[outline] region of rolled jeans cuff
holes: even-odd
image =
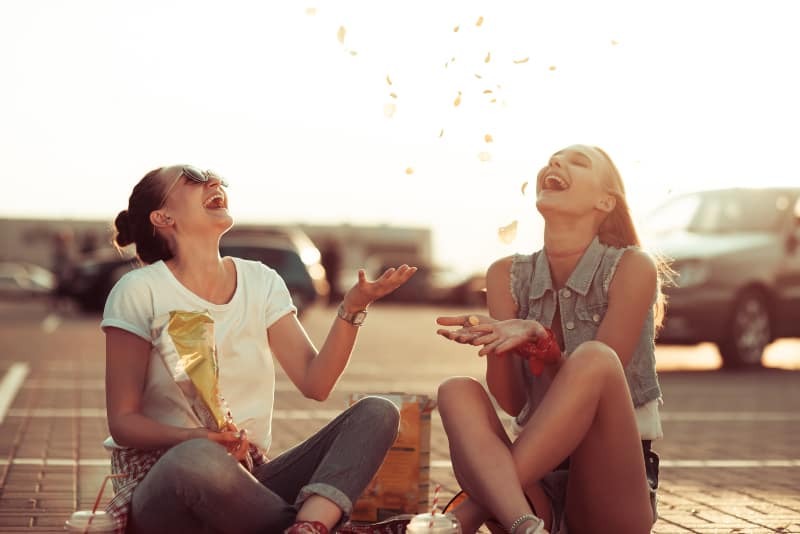
[[[342,519],[349,517],[352,512],[353,504],[349,497],[341,491],[331,485],[317,482],[304,486],[300,491],[295,502],[296,507],[299,509],[303,502],[313,495],[319,495],[331,501],[335,504],[343,511],[343,515]]]

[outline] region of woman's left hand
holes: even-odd
[[[389,268],[379,277],[373,281],[367,280],[364,269],[358,270],[358,282],[345,294],[344,301],[344,306],[347,311],[357,311],[366,309],[373,302],[392,292],[409,280],[416,272],[418,268],[404,264],[396,268]]]
[[[521,319],[511,319],[488,324],[480,324],[471,328],[474,332],[480,334],[472,343],[476,345],[484,345],[479,352],[481,356],[489,354],[494,355],[500,355],[536,338],[547,335],[545,328],[538,321]]]

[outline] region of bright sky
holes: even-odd
[[[533,178],[552,151],[577,142],[605,147],[620,168],[637,217],[678,190],[729,185],[798,184],[799,64],[800,39],[793,1],[761,1],[469,2],[462,0],[256,2],[59,0],[6,0],[0,3],[0,176],[7,189],[0,197],[0,217],[111,218],[125,206],[132,187],[148,169],[185,161],[215,170],[229,179],[233,215],[241,221],[414,225],[434,228],[437,261],[463,270],[484,269],[495,257],[540,246],[542,223],[530,200],[520,196],[520,183]],[[499,242],[497,228],[519,219],[518,239],[510,245]]]

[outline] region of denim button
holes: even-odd
[[[573,321],[568,321],[566,324],[566,328],[569,330],[573,330],[575,325]]]
[[[565,288],[561,290],[561,293],[562,297],[567,298],[571,297],[571,292],[569,289]]]
[[[597,323],[598,322],[600,321],[600,315],[595,313],[592,317],[592,320]]]

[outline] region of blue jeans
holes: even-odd
[[[320,495],[332,501],[343,510],[343,520],[351,513],[353,505],[379,468],[396,437],[399,426],[399,411],[391,401],[377,397],[366,397],[353,405],[309,439],[257,468],[250,474],[220,445],[205,439],[190,440],[175,446],[162,456],[135,489],[128,531],[139,534],[172,533],[279,533],[292,524],[300,505],[311,495]]]

